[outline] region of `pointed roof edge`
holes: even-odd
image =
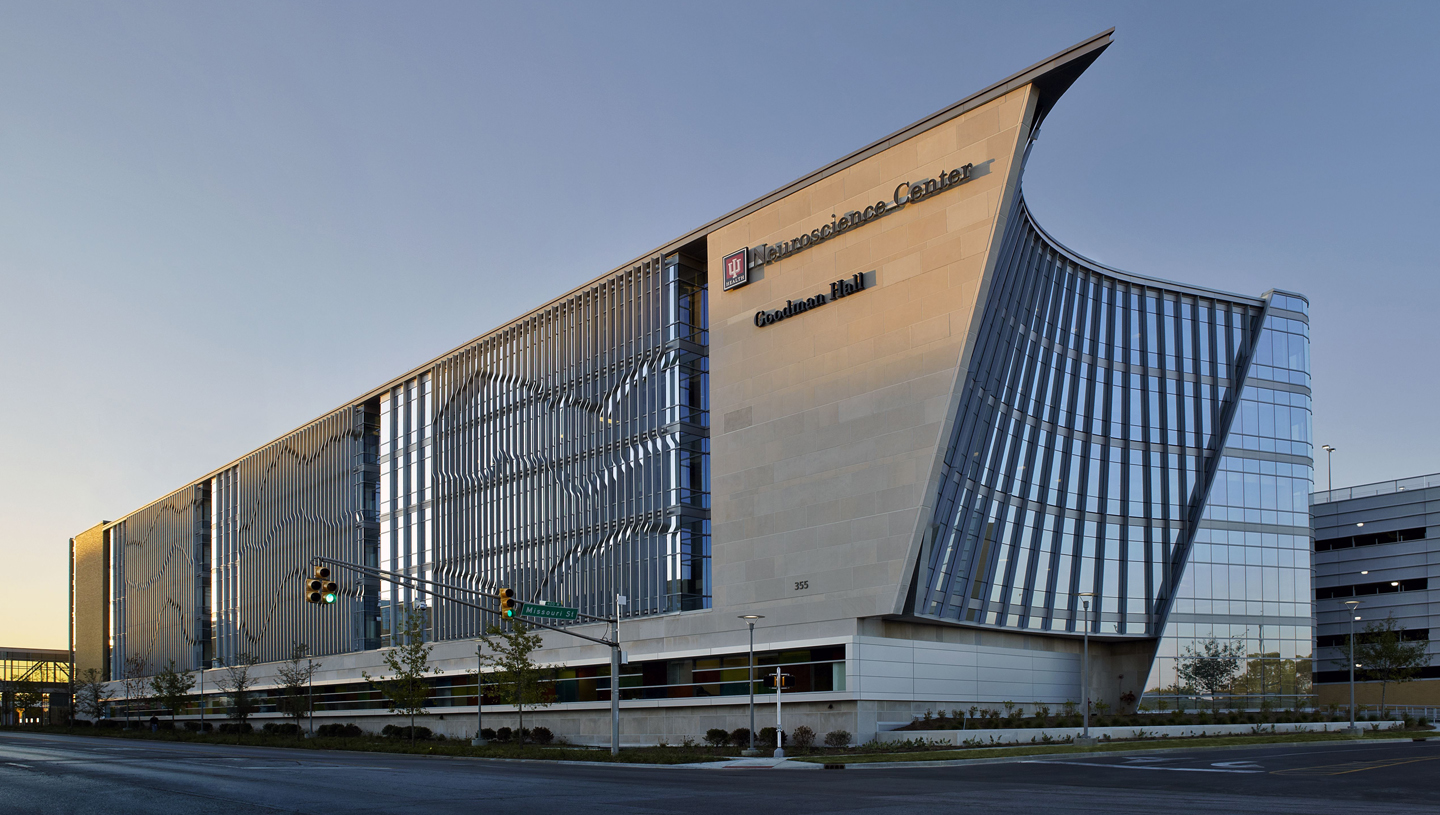
[[[337,412],[362,403],[399,383],[426,371],[450,356],[608,278],[621,273],[651,258],[675,252],[715,231],[799,190],[818,182],[871,156],[964,114],[1027,84],[1035,83],[1041,94],[1032,133],[1064,92],[1112,42],[1111,36],[1115,29],[1111,27],[888,135],[635,258],[609,270],[406,371],[320,415],[236,457],[228,462],[133,510],[100,525],[107,529],[142,510],[217,475],[247,457]]]
[[[495,333],[518,323],[604,280],[634,267],[652,258],[675,252],[719,229],[808,186],[818,182],[882,151],[951,120],[1025,85],[1034,83],[1041,92],[1032,134],[1060,97],[1112,42],[1113,26],[1055,54],[855,151],[682,235],[586,281],[505,322],[498,325],[369,391],[346,405],[359,403],[431,367],[451,355]]]
[[[1111,27],[882,138],[865,146],[703,225],[668,243],[612,270],[567,293],[562,298],[603,278],[622,271],[655,255],[674,251],[722,227],[882,151],[947,122],[1027,84],[1035,84],[1041,94],[1032,131],[1036,130],[1059,98],[1111,43],[1115,28]]]

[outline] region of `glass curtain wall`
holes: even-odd
[[[1240,657],[1229,690],[1234,705],[1252,707],[1267,703],[1290,705],[1311,694],[1312,626],[1309,495],[1313,488],[1313,446],[1311,435],[1308,304],[1298,296],[1272,292],[1263,331],[1198,532],[1190,566],[1183,577],[1146,694],[1169,704],[1192,704],[1198,690],[1187,686],[1177,671],[1211,640],[1237,648]]]
[[[1219,463],[1222,440],[1237,406],[1238,386],[1260,327],[1263,300],[1229,299],[1087,266],[1054,243],[1033,223],[1022,201],[1010,227],[967,376],[921,577],[916,613],[1000,628],[1075,633],[1083,631],[1082,600],[1091,598],[1090,631],[1106,637],[1158,637],[1198,522],[1207,488]]]
[[[424,608],[427,636],[444,639],[475,636],[490,622],[477,611],[339,568],[340,599],[334,606],[305,603],[301,588],[316,555],[490,592],[507,585],[524,601],[555,600],[593,615],[639,616],[708,607],[710,597],[708,315],[705,263],[678,255],[652,258],[506,326],[362,402],[330,414],[243,458],[222,472],[135,513],[105,530],[111,551],[113,675],[122,676],[127,655],[143,658],[149,671],[174,658],[183,667],[285,659],[297,643],[320,655],[391,645],[404,610]]]
[[[382,568],[487,592],[512,587],[523,602],[549,601],[577,607],[585,614],[609,616],[623,595],[623,617],[702,608],[709,603],[708,368],[707,286],[702,264],[677,255],[652,259],[563,299],[473,343],[382,395],[379,404],[379,559]],[[497,621],[493,615],[386,584],[380,591],[381,641],[388,646],[405,610],[425,607],[427,635],[440,640],[475,636]]]

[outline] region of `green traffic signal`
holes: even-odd
[[[334,593],[327,593],[323,595],[323,599],[324,603],[329,604],[335,603],[337,599],[337,595]]]

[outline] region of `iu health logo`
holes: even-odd
[[[723,260],[724,279],[723,290],[729,290],[748,284],[747,250],[743,249],[726,256]]]

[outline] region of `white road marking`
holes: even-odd
[[[1100,767],[1120,769],[1143,770],[1218,773],[1245,773],[1250,774],[1265,772],[1262,770],[1172,767],[1153,766],[1146,764],[1109,764],[1097,762],[1053,761],[1028,760],[1020,763],[1035,764],[1047,764],[1080,766],[1093,768]]]
[[[25,769],[34,769],[29,765],[14,762],[4,762],[8,765]]]

